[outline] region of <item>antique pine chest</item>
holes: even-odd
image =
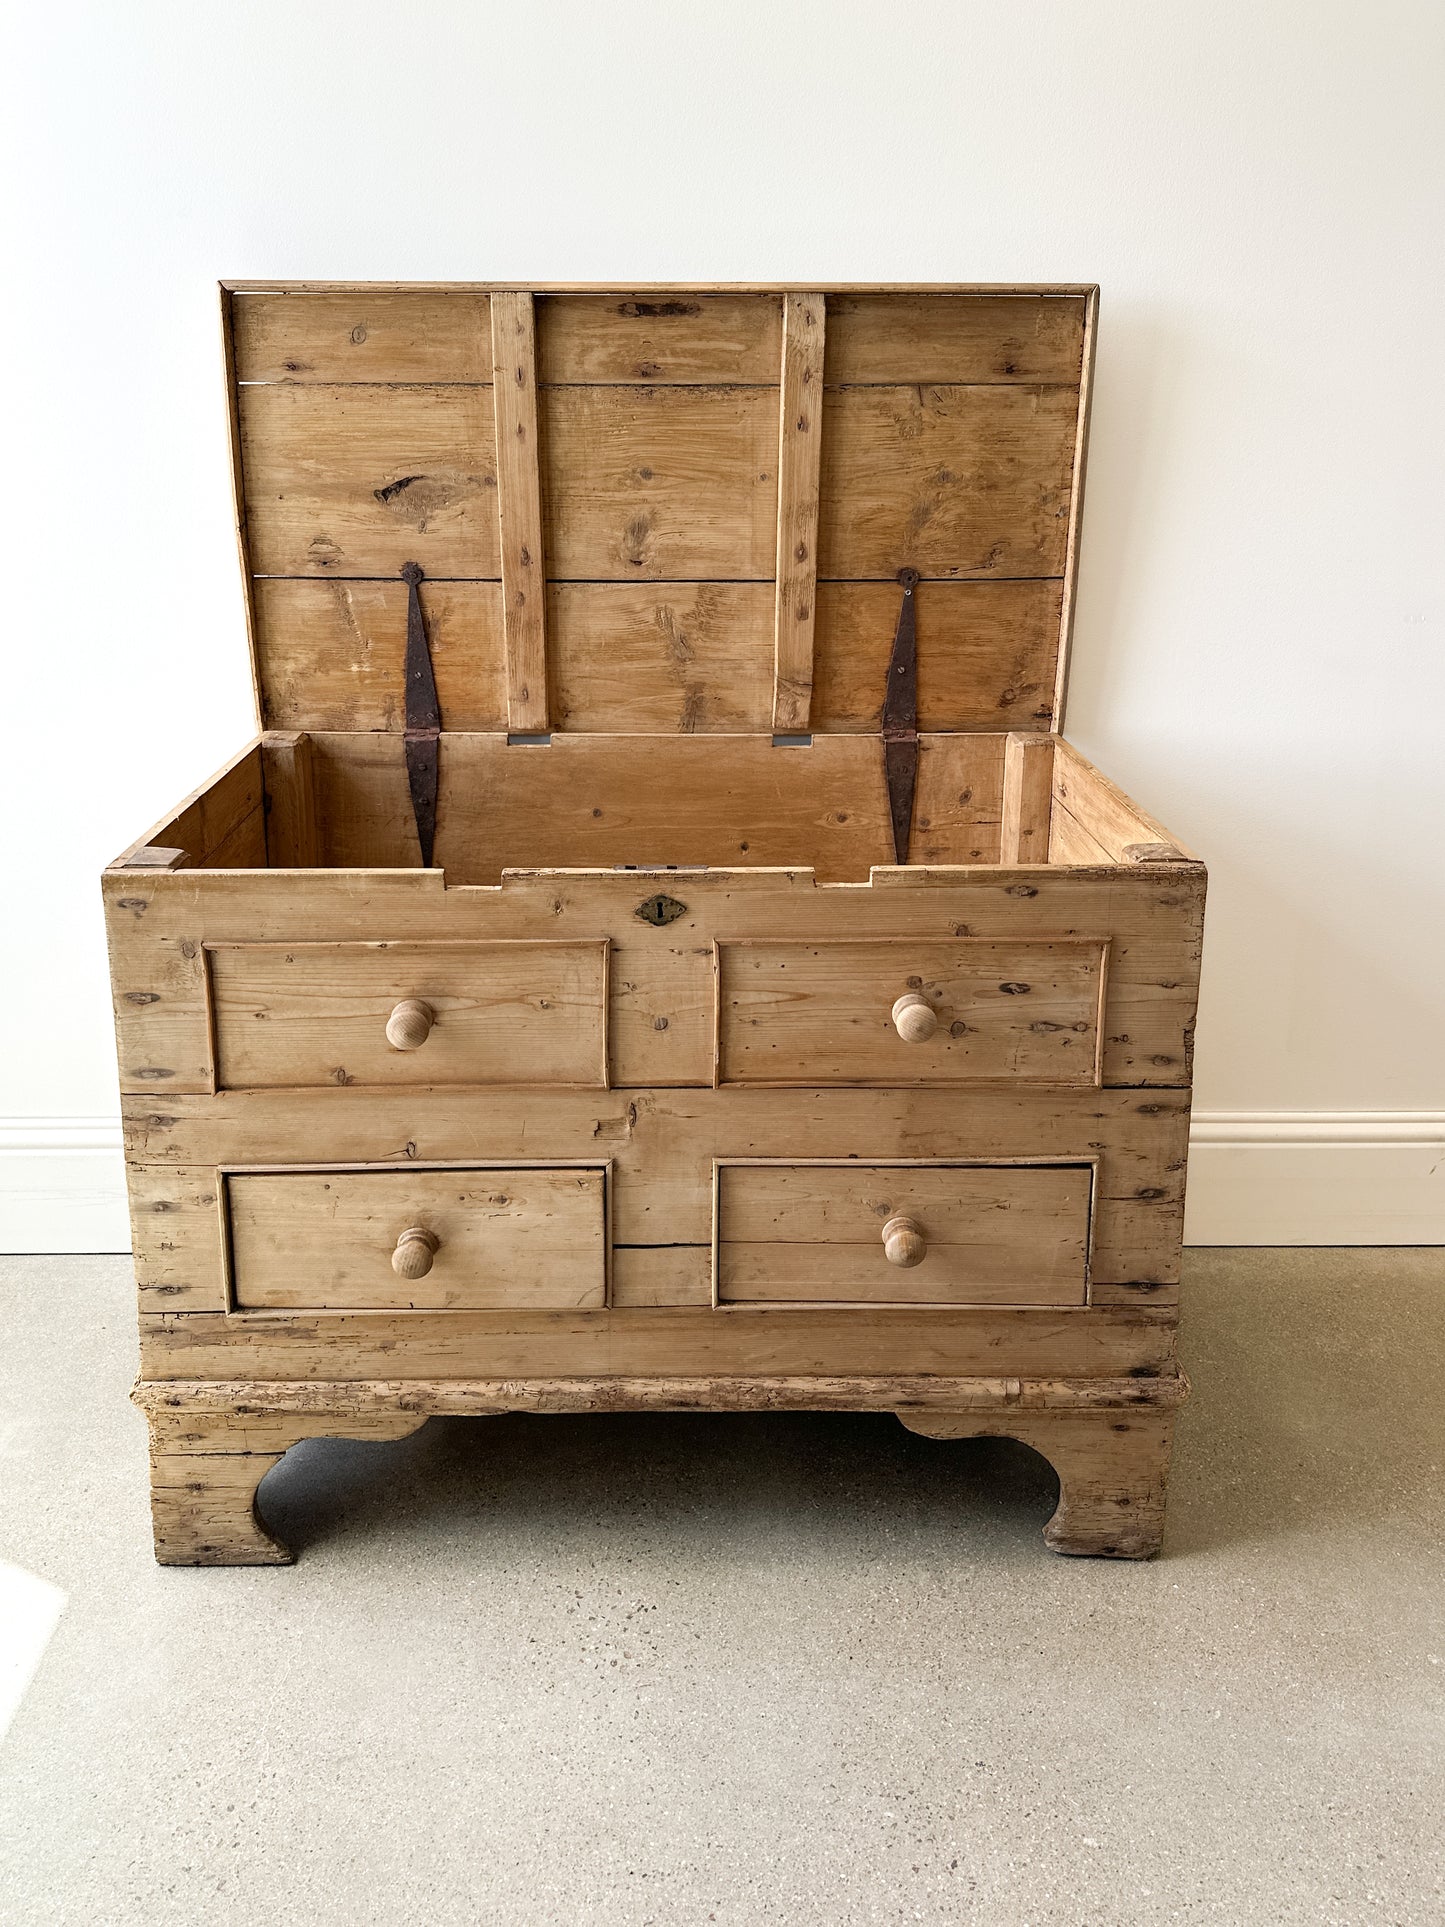
[[[789,1408],[887,1410],[927,1436],[1011,1435],[1049,1458],[1062,1488],[1046,1537],[1057,1551],[1139,1557],[1157,1550],[1179,1376],[1173,1345],[1205,870],[1061,738],[1097,295],[1093,288],[563,288],[239,285],[222,292],[236,502],[261,735],[104,875],[135,1247],[157,1557],[175,1564],[284,1563],[254,1504],[262,1475],[303,1437],[398,1438],[436,1413]]]

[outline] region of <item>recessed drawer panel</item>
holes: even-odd
[[[218,945],[208,949],[218,1089],[331,1086],[461,1085],[606,1087],[607,943],[600,942],[336,943]]]
[[[235,1309],[357,1310],[599,1307],[606,1303],[605,1171],[601,1168],[405,1169],[229,1174],[226,1183],[232,1302]]]
[[[851,1160],[824,1164],[718,1164],[716,1293],[719,1304],[813,1303],[1079,1306],[1086,1302],[1092,1183],[1091,1165],[860,1164]]]
[[[1092,940],[1004,941],[960,938],[819,942],[726,942],[718,944],[718,1080],[719,1084],[906,1086],[1018,1081],[1073,1087],[1097,1085],[1105,944]]]

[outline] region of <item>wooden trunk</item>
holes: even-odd
[[[263,1473],[303,1436],[397,1437],[437,1412],[881,1407],[935,1438],[1008,1433],[1049,1456],[1062,1488],[1046,1537],[1058,1551],[1143,1556],[1157,1549],[1178,1373],[1174,1337],[1205,872],[1059,736],[1077,554],[1096,295],[1093,289],[552,289],[242,286],[222,294],[237,509],[262,734],[104,874],[140,1307],[140,1402],[152,1422],[157,1557],[173,1564],[284,1562],[253,1506]],[[429,767],[435,780],[435,850],[424,852]]]

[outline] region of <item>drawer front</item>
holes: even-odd
[[[850,1160],[823,1164],[720,1163],[717,1168],[715,1280],[718,1304],[814,1303],[1057,1306],[1086,1304],[1093,1170],[1091,1165],[860,1164]]]
[[[1102,941],[1068,939],[1013,942],[960,938],[819,942],[727,942],[718,944],[718,1084],[922,1086],[983,1082],[1025,1082],[1070,1087],[1097,1086],[1106,947]]]
[[[233,1309],[358,1310],[600,1307],[606,1303],[606,1174],[604,1168],[480,1168],[231,1173],[224,1182]]]
[[[600,942],[338,943],[216,945],[207,950],[218,1088],[232,1090],[329,1086],[464,1085],[606,1087],[607,943]]]

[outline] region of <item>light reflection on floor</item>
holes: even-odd
[[[31,1683],[68,1603],[68,1594],[52,1583],[15,1565],[0,1560],[0,1739],[5,1735]]]

